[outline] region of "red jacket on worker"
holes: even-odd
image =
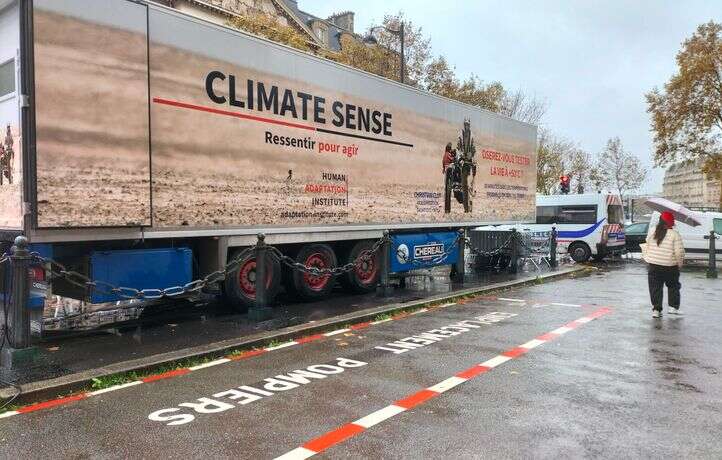
[[[450,149],[448,145],[444,153],[442,161],[442,172],[446,171],[447,166],[453,162],[455,158],[455,151],[451,149]]]

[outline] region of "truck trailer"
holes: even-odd
[[[3,181],[0,187],[0,239],[6,252],[16,236],[26,235],[35,253],[95,280],[140,289],[181,285],[225,267],[229,261],[242,257],[220,287],[229,302],[243,309],[255,300],[255,254],[248,250],[261,232],[278,253],[269,259],[267,290],[270,297],[283,288],[302,299],[322,299],[338,281],[357,293],[375,289],[380,272],[376,255],[343,276],[315,276],[280,265],[278,254],[310,267],[328,268],[354,261],[388,230],[394,239],[390,254],[398,256],[402,244],[408,252],[392,259],[396,271],[409,270],[431,260],[434,244],[454,242],[449,233],[486,224],[533,222],[535,215],[536,164],[536,127],[253,36],[233,28],[216,25],[146,0],[0,0],[0,113]],[[41,286],[45,297],[64,297],[97,304],[118,301],[118,297],[63,281],[62,277],[43,279],[43,270],[37,270],[35,287]]]

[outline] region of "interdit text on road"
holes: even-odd
[[[335,375],[342,374],[347,370],[367,366],[368,362],[350,358],[339,357],[329,363],[317,364],[267,378],[255,385],[244,385],[215,393],[210,397],[201,397],[192,402],[183,402],[174,407],[161,409],[153,412],[147,417],[151,420],[164,423],[169,426],[185,425],[196,420],[198,415],[222,413],[299,387]],[[374,348],[386,352],[390,352],[395,355],[402,354],[440,341],[452,337],[517,316],[515,313],[493,312],[485,315],[478,316],[397,340]]]

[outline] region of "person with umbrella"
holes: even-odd
[[[662,318],[663,289],[666,284],[668,291],[669,314],[678,314],[681,301],[680,269],[683,265],[685,254],[682,239],[678,232],[673,229],[675,222],[674,214],[669,211],[663,211],[656,227],[651,227],[646,239],[647,245],[644,258],[648,264],[648,283],[654,318]]]

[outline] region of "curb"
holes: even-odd
[[[14,403],[25,404],[49,399],[88,388],[95,378],[134,371],[141,372],[187,359],[222,357],[234,350],[241,348],[253,348],[274,341],[283,342],[310,335],[316,334],[349,324],[372,321],[377,316],[411,308],[419,308],[431,304],[452,302],[465,297],[495,290],[534,284],[539,280],[547,281],[586,271],[586,267],[577,266],[544,274],[537,277],[503,282],[463,289],[449,293],[440,294],[414,301],[388,304],[329,318],[312,323],[306,323],[273,331],[266,331],[239,338],[235,338],[204,345],[117,363],[106,366],[64,376],[20,385],[21,394],[15,399]],[[8,399],[15,395],[16,390],[10,387],[0,389],[0,399]]]

